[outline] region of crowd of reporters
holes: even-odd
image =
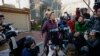
[[[100,48],[100,3],[96,3],[93,8],[94,8],[94,10],[95,14],[91,16],[89,15],[91,14],[87,13],[87,9],[85,7],[85,12],[82,13],[82,10],[78,9],[80,8],[77,8],[76,13],[76,15],[72,16],[68,16],[70,15],[66,12],[65,11],[66,17],[65,15],[60,17],[60,21],[57,21],[55,18],[54,12],[48,13],[45,15],[50,15],[46,17],[46,21],[45,19],[43,26],[42,27],[41,33],[42,31],[42,35],[46,32],[45,36],[44,47],[45,48],[49,49],[48,48],[48,44],[50,39],[52,43],[52,44],[56,46],[59,45],[61,49],[62,48],[63,50],[62,44],[63,44],[67,43],[65,48],[67,49],[66,51],[68,52],[64,53],[68,56],[99,56],[100,54],[99,52],[100,50],[99,46]],[[61,29],[64,29],[66,26],[69,30],[67,32]],[[56,28],[58,28],[58,32],[57,30],[53,31],[54,32],[50,32],[51,29],[55,29]],[[65,42],[61,41],[64,40],[61,38],[66,37],[67,42]],[[46,53],[48,56],[49,51]],[[56,34],[53,34],[55,32],[56,31]],[[87,20],[88,19],[90,20]],[[49,32],[51,33],[48,33]],[[51,35],[52,34],[52,37]]]

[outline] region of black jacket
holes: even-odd
[[[95,22],[92,28],[94,28],[92,29],[100,32],[100,17],[97,17],[95,20]]]
[[[91,41],[88,42],[89,46],[89,52],[88,56],[100,56],[100,39],[96,39],[96,40],[91,42]]]
[[[88,31],[95,30],[99,32],[100,32],[100,17],[91,17],[91,18],[87,25],[88,25]]]

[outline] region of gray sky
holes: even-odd
[[[11,4],[15,5],[15,7],[19,8],[19,6],[18,1],[20,1],[20,7],[23,8],[24,7],[29,8],[29,0],[8,0],[4,0],[5,4]],[[2,0],[0,0],[0,5],[2,5]]]

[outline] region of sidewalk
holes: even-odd
[[[30,32],[23,32],[17,35],[19,36],[16,37],[16,41],[17,41],[24,37],[29,35],[33,36],[35,41],[37,42],[35,43],[39,43],[43,41],[43,40],[40,39],[40,32],[38,31],[32,31]]]
[[[43,51],[43,40],[40,39],[40,32],[38,31],[33,31],[29,32],[23,32],[19,34],[18,35],[16,38],[17,41],[24,37],[28,35],[30,35],[34,37],[34,39],[39,47],[40,47],[40,51],[39,56],[41,56],[41,54]]]
[[[19,34],[16,38],[17,41],[24,37],[25,36],[30,35],[34,37],[34,39],[39,47],[40,47],[40,51],[39,56],[41,56],[41,55],[43,51],[43,40],[40,39],[40,32],[38,31],[32,31],[30,32],[24,32]],[[59,54],[62,54],[62,52],[59,52]],[[45,55],[44,54],[44,56],[45,56]]]

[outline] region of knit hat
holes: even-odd
[[[31,35],[24,37],[26,38],[25,43],[25,47],[30,48],[30,46],[34,43],[36,46],[35,40],[34,42],[33,36],[29,36]]]

